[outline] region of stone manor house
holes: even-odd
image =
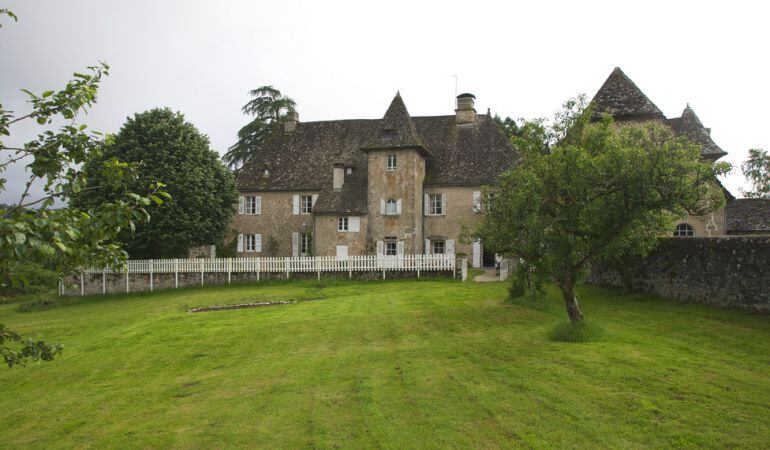
[[[240,196],[238,214],[232,225],[238,236],[237,249],[239,256],[344,256],[376,253],[384,255],[465,253],[474,267],[492,264],[495,256],[484,248],[483,242],[464,244],[458,240],[463,226],[472,227],[480,217],[483,186],[495,184],[500,173],[515,164],[517,156],[505,135],[489,114],[478,114],[474,107],[475,96],[466,93],[456,97],[455,115],[411,117],[401,96],[397,93],[382,119],[362,119],[308,122],[300,122],[295,111],[289,114],[282,128],[235,175]],[[727,154],[710,139],[710,129],[704,127],[689,105],[679,118],[668,119],[620,69],[616,68],[592,100],[598,113],[609,113],[618,121],[660,121],[700,145],[703,158],[715,160]],[[677,236],[715,236],[727,234],[725,212],[724,208],[705,217],[694,216],[681,218],[673,233]]]

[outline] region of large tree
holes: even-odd
[[[244,115],[253,116],[253,120],[239,130],[238,135],[238,141],[228,149],[222,159],[232,168],[239,167],[267,140],[288,113],[294,111],[296,106],[295,101],[284,95],[277,89],[268,85],[259,87],[249,92],[252,99],[241,108]]]
[[[743,192],[746,197],[753,198],[770,198],[770,155],[767,151],[760,149],[751,149],[749,152],[749,157],[747,161],[742,164],[742,171],[744,175],[749,181],[751,185],[751,189]]]
[[[76,73],[61,91],[50,90],[37,94],[23,89],[29,98],[30,109],[19,114],[0,107],[0,175],[13,165],[25,164],[27,178],[21,181],[24,191],[11,204],[0,206],[0,279],[9,279],[16,283],[25,283],[19,267],[39,264],[64,273],[89,265],[118,266],[125,258],[125,253],[115,239],[118,234],[149,218],[146,208],[153,200],[160,204],[167,195],[156,180],[145,180],[140,184],[133,184],[136,174],[134,165],[113,159],[103,166],[103,182],[90,185],[85,173],[79,168],[94,158],[100,158],[112,137],[88,131],[85,124],[78,123],[79,114],[87,110],[96,102],[99,83],[108,72],[106,63],[89,68],[87,73]],[[61,351],[61,346],[26,338],[0,323],[0,355],[9,367],[30,360],[50,360]],[[67,205],[75,194],[85,191],[113,190],[122,194],[87,209],[69,206],[52,208],[57,200]],[[25,122],[40,128],[38,136],[26,142],[16,137],[18,127]],[[0,193],[5,192],[8,180],[0,177]],[[16,19],[9,10],[0,9],[0,16],[6,15]],[[42,194],[36,195],[35,183],[42,187]]]
[[[609,116],[596,123],[590,121],[590,109],[585,109],[581,101],[572,101],[550,126],[538,121],[522,126],[528,132],[512,141],[523,157],[518,166],[502,175],[500,185],[491,191],[493,196],[477,229],[477,235],[491,245],[523,259],[528,268],[549,279],[561,290],[569,318],[574,323],[582,322],[583,317],[575,291],[575,286],[583,280],[589,263],[608,257],[631,254],[646,254],[654,247],[657,237],[668,232],[673,218],[689,213],[701,213],[723,205],[724,198],[714,178],[730,169],[725,163],[715,164],[701,160],[699,147],[676,135],[667,127],[657,123],[637,124],[614,123]]]
[[[221,241],[233,216],[237,199],[233,176],[220,161],[216,152],[209,148],[209,140],[179,113],[166,108],[158,108],[139,113],[128,119],[116,136],[113,145],[106,149],[101,159],[90,161],[85,167],[90,186],[104,182],[103,167],[114,159],[138,165],[138,177],[129,187],[144,186],[149,180],[163,179],[173,200],[158,206],[149,222],[137,226],[134,233],[124,233],[121,237],[130,258],[154,258],[186,256],[188,249],[194,246],[216,243]],[[98,205],[122,195],[120,191],[85,190],[77,197],[77,203],[86,206]]]

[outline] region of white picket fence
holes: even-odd
[[[456,260],[453,254],[419,255],[392,256],[372,255],[351,256],[340,258],[334,256],[286,258],[218,258],[139,260],[129,260],[123,268],[118,270],[95,268],[86,269],[82,273],[91,275],[104,273],[113,274],[190,273],[284,273],[288,274],[300,272],[355,272],[390,271],[456,271]]]

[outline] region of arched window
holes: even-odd
[[[682,237],[692,237],[695,235],[694,230],[692,226],[686,223],[681,223],[676,225],[673,236]]]

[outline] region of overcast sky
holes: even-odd
[[[239,112],[251,88],[270,83],[297,101],[301,121],[381,117],[398,89],[412,115],[453,114],[455,89],[477,95],[476,109],[516,117],[550,117],[565,99],[584,92],[590,99],[616,65],[621,67],[668,117],[678,117],[689,102],[706,127],[711,127],[713,140],[730,154],[722,159],[737,165],[745,159],[749,148],[770,148],[767,106],[770,102],[767,19],[769,9],[760,2],[615,2],[528,2],[438,1],[339,2],[150,0],[146,1],[62,0],[13,0],[0,3],[18,13],[18,24],[4,19],[0,34],[0,101],[6,108],[22,112],[28,110],[20,87],[38,92],[63,86],[72,73],[103,60],[112,66],[111,75],[103,82],[98,103],[83,120],[94,130],[116,133],[128,115],[163,105],[179,111],[211,139],[212,147],[222,154],[234,141],[237,130],[249,120]],[[17,167],[4,176],[11,181],[0,201],[18,199],[24,174]],[[736,197],[745,182],[737,169],[723,182]],[[13,127],[13,143],[30,137],[37,127]]]

